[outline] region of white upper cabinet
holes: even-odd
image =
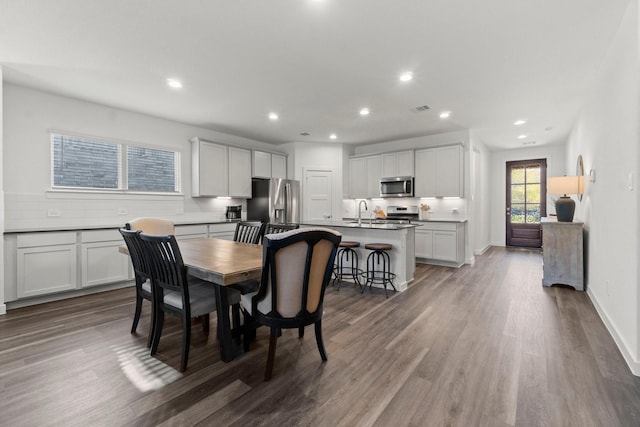
[[[191,140],[192,146],[192,197],[208,197],[227,196],[241,198],[251,198],[251,151],[246,149],[231,147],[194,138]]]
[[[205,197],[228,196],[228,147],[223,145],[213,143],[194,138],[192,141],[192,191],[193,197]]]
[[[461,145],[450,146],[418,150],[415,151],[415,197],[464,197],[463,162],[463,150]]]
[[[239,198],[250,198],[251,196],[252,185],[251,180],[251,154],[250,150],[233,147],[228,147],[229,161],[229,196]]]
[[[366,162],[365,158],[353,158],[349,160],[349,176],[350,180],[349,184],[349,194],[351,198],[367,198],[367,191],[368,193],[366,177],[367,177],[366,170]]]
[[[380,197],[380,178],[383,178],[382,171],[382,163],[381,156],[377,155],[377,156],[366,157],[367,171],[367,198],[375,198]]]
[[[382,172],[381,177],[410,176],[414,176],[414,153],[411,149],[410,151],[387,153],[381,155],[382,165]]]
[[[273,153],[271,156],[271,174],[272,178],[278,178],[287,179],[287,158],[285,155],[281,155]]]
[[[286,156],[274,153],[271,153],[255,150],[253,152],[253,177],[262,178],[286,178]]]

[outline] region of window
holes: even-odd
[[[52,188],[63,188],[149,192],[175,193],[180,191],[179,152],[156,149],[113,142],[99,141],[87,138],[55,134],[51,134]]]

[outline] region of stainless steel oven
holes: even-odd
[[[410,176],[400,176],[398,177],[386,177],[380,179],[380,197],[384,198],[401,197],[414,197],[414,178]]]

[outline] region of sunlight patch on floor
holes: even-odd
[[[129,346],[125,347],[120,346],[111,348],[117,355],[120,366],[122,371],[128,379],[136,388],[142,392],[157,390],[173,382],[182,377],[181,373],[150,355],[149,349],[136,346]]]

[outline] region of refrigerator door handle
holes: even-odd
[[[284,196],[285,202],[285,208],[284,223],[289,223],[289,218],[291,206],[291,191],[290,184],[286,182],[285,187],[285,192]]]

